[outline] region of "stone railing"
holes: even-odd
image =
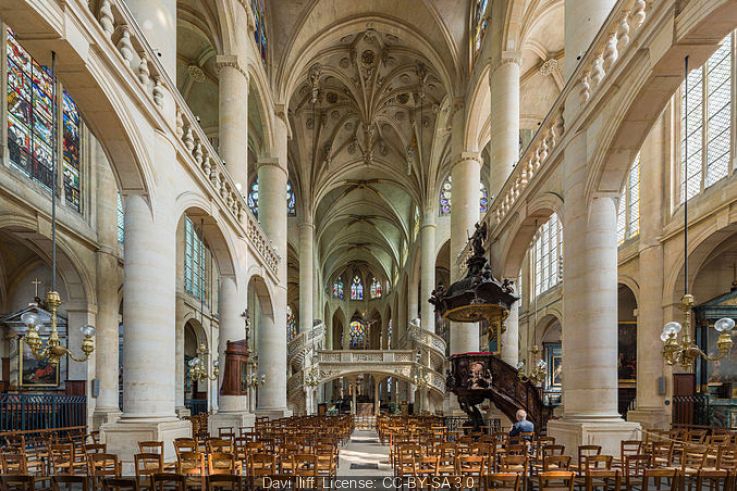
[[[596,96],[609,76],[615,71],[624,55],[637,48],[635,41],[644,31],[643,27],[652,9],[652,0],[619,0],[615,6],[577,68],[554,103],[499,193],[492,203],[485,219],[493,226],[500,225],[516,205],[520,197],[525,191],[546,168],[558,153],[559,146],[572,122],[562,119],[565,103],[571,95],[578,91],[582,101],[587,102]],[[465,269],[465,249],[456,259],[458,265]]]
[[[415,353],[410,350],[393,350],[389,351],[375,350],[361,350],[347,351],[349,350],[339,351],[321,351],[318,355],[318,363],[411,363],[415,363]]]
[[[407,331],[406,340],[415,342],[423,346],[430,348],[444,356],[446,351],[446,342],[442,337],[423,328],[415,324],[411,324]]]
[[[113,51],[117,53],[120,61],[137,80],[140,88],[168,125],[173,118],[175,127],[169,129],[174,133],[179,144],[177,150],[195,174],[200,176],[221,208],[228,211],[233,220],[242,227],[248,240],[271,272],[276,274],[280,260],[270,241],[250,211],[240,191],[235,185],[222,160],[210,142],[174,83],[166,73],[156,54],[150,46],[123,0],[101,0],[86,2],[104,37],[108,40]],[[175,108],[167,107],[166,94],[170,94]]]

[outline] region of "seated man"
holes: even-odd
[[[534,424],[530,421],[526,419],[527,415],[526,411],[523,409],[519,409],[516,413],[516,421],[513,426],[509,434],[512,437],[516,436],[522,433],[530,433],[534,432]]]

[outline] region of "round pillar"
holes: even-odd
[[[219,150],[221,158],[225,161],[230,175],[243,196],[248,193],[247,137],[248,131],[248,76],[237,57],[232,55],[221,55],[216,58],[219,69]]]

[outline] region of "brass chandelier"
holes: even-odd
[[[529,371],[521,371],[525,364],[525,361],[520,361],[518,365],[518,378],[523,381],[529,380],[531,382],[536,386],[542,384],[547,373],[547,362],[541,358],[534,365]],[[534,360],[540,352],[540,349],[538,345],[534,345],[529,350]]]
[[[91,324],[80,327],[83,337],[81,347],[82,355],[77,357],[66,347],[62,345],[57,326],[57,313],[62,301],[56,287],[57,267],[57,239],[56,205],[57,193],[57,164],[58,158],[57,145],[53,144],[52,149],[51,221],[51,288],[46,294],[46,305],[49,310],[50,333],[46,343],[40,338],[39,329],[47,319],[42,319],[40,315],[35,312],[29,311],[21,315],[21,320],[25,326],[19,333],[21,339],[23,339],[37,360],[46,360],[51,366],[58,366],[65,355],[78,362],[85,362],[95,350],[93,338],[96,330]],[[55,52],[52,51],[52,63],[51,72],[53,88],[53,105],[58,108],[58,82],[55,74],[56,62]],[[58,132],[58,122],[55,117],[52,126],[52,141],[56,143]]]
[[[691,311],[695,301],[693,295],[689,292],[688,203],[689,199],[688,188],[688,177],[684,181],[684,294],[681,301],[684,319],[683,325],[676,321],[672,321],[665,324],[660,337],[664,344],[663,349],[663,357],[666,363],[671,366],[678,364],[685,370],[689,370],[693,368],[697,359],[702,358],[709,361],[716,361],[722,359],[730,353],[733,343],[730,332],[735,326],[735,321],[730,318],[721,318],[714,323],[714,329],[720,333],[717,342],[717,352],[713,354],[706,353],[691,339]],[[688,55],[684,61],[685,80],[684,85],[684,105],[688,107],[689,88],[688,79]],[[687,136],[684,140],[684,154],[687,162],[688,156],[688,116],[684,120],[684,132]],[[679,338],[680,332],[684,333]]]
[[[212,360],[212,375],[210,375],[207,360],[209,356],[206,345],[203,342],[198,348],[197,355],[188,362],[190,369],[190,378],[194,383],[203,380],[217,380],[219,376],[219,359]]]

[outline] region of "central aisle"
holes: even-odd
[[[393,475],[389,460],[389,447],[380,443],[377,432],[373,430],[354,430],[347,445],[340,449],[338,468],[338,476],[345,477],[380,477]]]

